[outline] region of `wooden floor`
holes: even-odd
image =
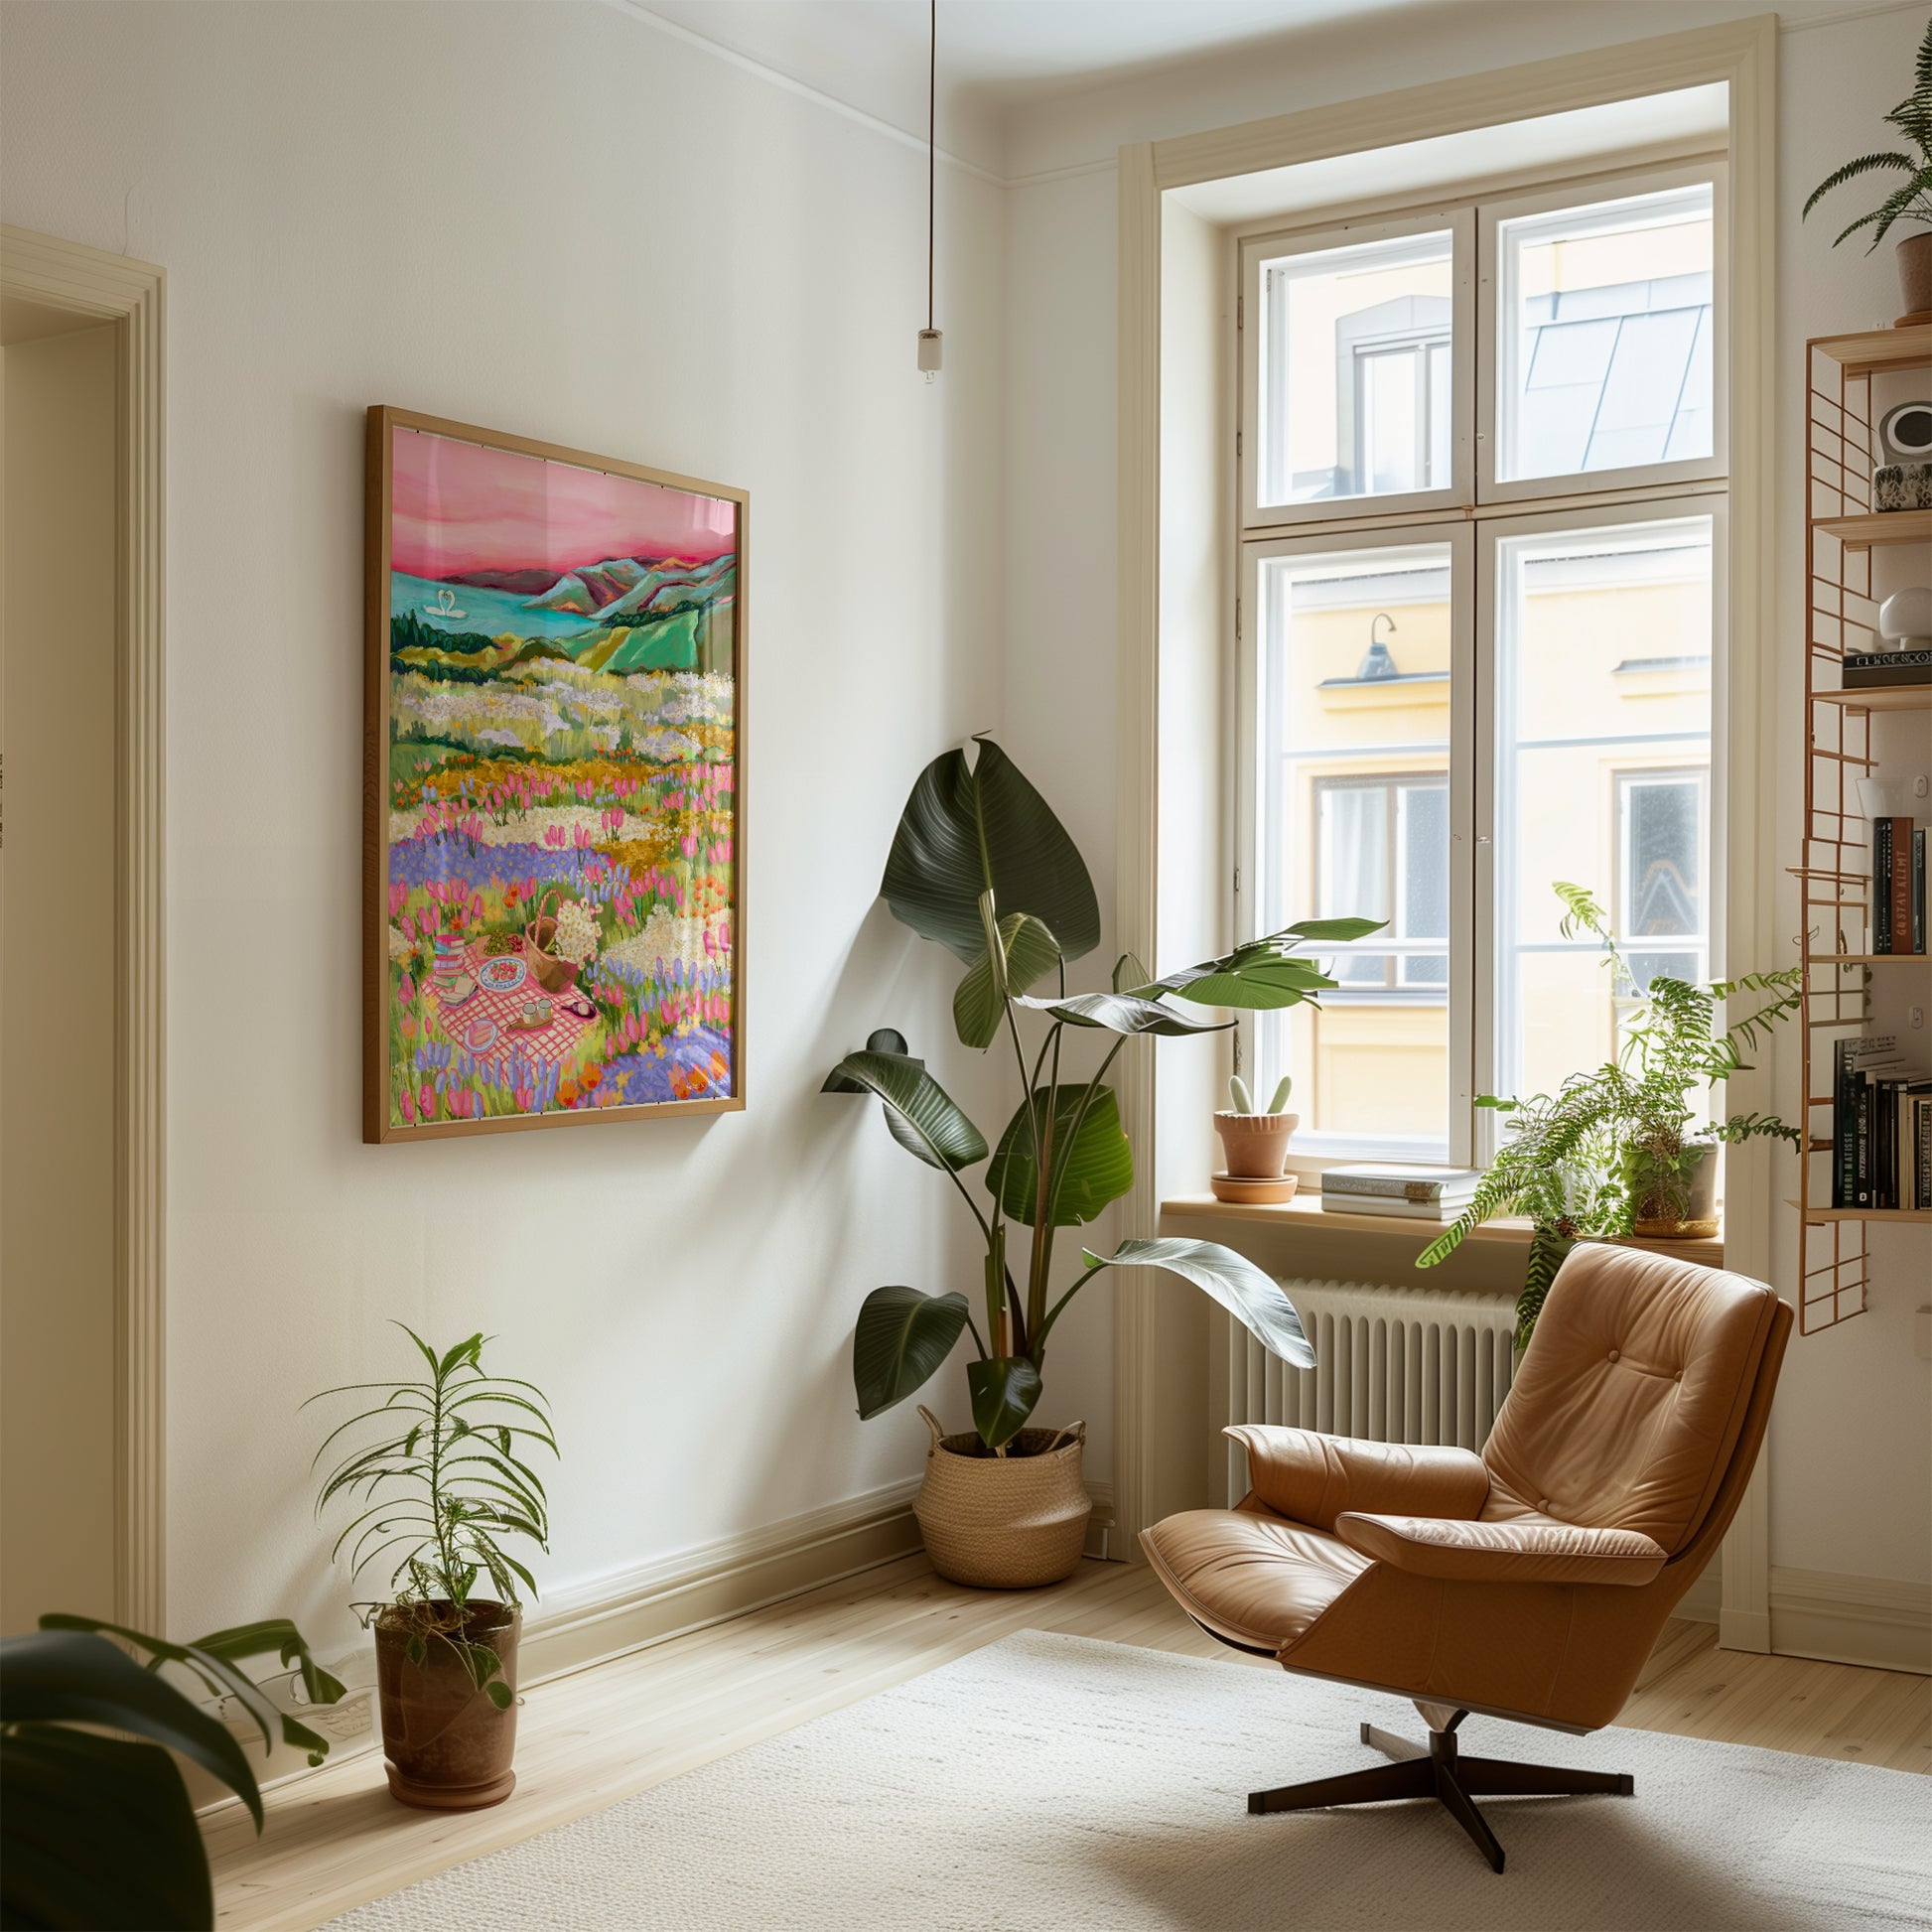
[[[267,1831],[257,1840],[238,1805],[207,1821],[221,1927],[301,1932],[355,1904],[555,1826],[916,1675],[1022,1628],[1046,1629],[1217,1658],[1231,1668],[1276,1669],[1217,1645],[1184,1617],[1147,1568],[1087,1562],[1068,1583],[1037,1592],[976,1592],[934,1578],[922,1558],[911,1558],[530,1690],[520,1716],[515,1796],[493,1811],[446,1816],[407,1810],[387,1797],[379,1752],[365,1751],[269,1792]],[[1902,1674],[1716,1650],[1714,1625],[1671,1622],[1619,1722],[1631,1726],[1932,1772],[1932,1680]]]

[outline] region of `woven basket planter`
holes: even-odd
[[[976,1433],[947,1437],[929,1410],[919,1407],[932,1435],[925,1474],[914,1509],[933,1568],[948,1581],[995,1589],[1035,1587],[1064,1580],[1079,1565],[1092,1506],[1082,1479],[1084,1422],[1062,1430],[1023,1429],[1010,1446],[1021,1452],[1001,1457],[984,1453]]]

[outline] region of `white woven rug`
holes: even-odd
[[[1509,1859],[1496,1876],[1434,1802],[1250,1818],[1247,1791],[1383,1761],[1357,1739],[1362,1719],[1416,1736],[1421,1722],[1407,1704],[1311,1680],[1070,1636],[1025,1632],[876,1697],[332,1921],[343,1932],[515,1932],[654,1928],[677,1932],[835,1928],[840,1932],[1277,1931],[1281,1928],[1614,1928],[1616,1932],[1829,1932],[1932,1925],[1932,1778],[1844,1762],[1616,1728],[1582,1739],[1471,1717],[1460,1731],[1466,1751],[1634,1772],[1637,1796],[1486,1801]]]

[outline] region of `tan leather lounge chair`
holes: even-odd
[[[1631,1777],[1457,1756],[1455,1727],[1469,1711],[1583,1734],[1610,1723],[1626,1700],[1665,1620],[1713,1556],[1736,1509],[1758,1451],[1793,1316],[1771,1289],[1750,1279],[1633,1250],[1594,1244],[1577,1247],[1562,1266],[1484,1450],[1397,1446],[1253,1425],[1227,1431],[1248,1449],[1251,1490],[1237,1509],[1177,1513],[1142,1535],[1150,1561],[1183,1607],[1207,1631],[1238,1649],[1276,1657],[1287,1670],[1411,1697],[1431,1729],[1426,1748],[1363,1724],[1360,1736],[1397,1762],[1249,1796],[1249,1812],[1278,1812],[1434,1795],[1451,1812],[1500,1873],[1505,1856],[1473,1797],[1633,1791]]]

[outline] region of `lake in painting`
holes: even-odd
[[[386,748],[386,1132],[734,1097],[739,501],[391,423]]]

